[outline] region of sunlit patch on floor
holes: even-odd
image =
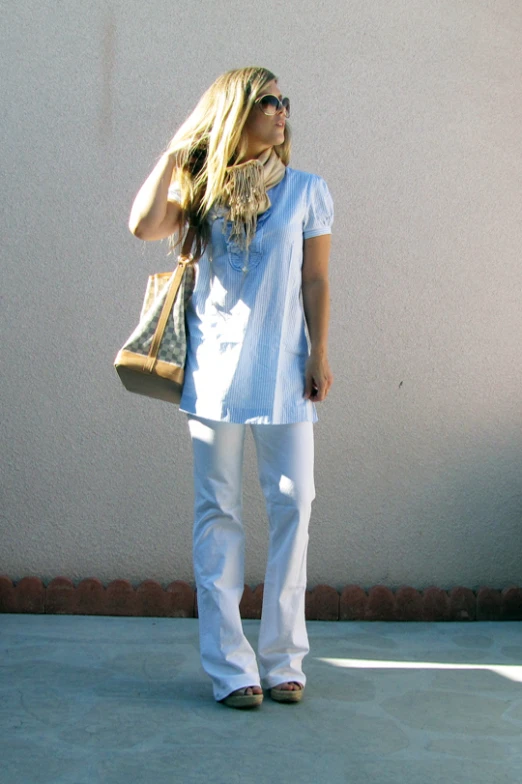
[[[472,664],[431,662],[401,661],[336,658],[316,657],[317,660],[338,668],[355,669],[412,669],[480,670],[490,671],[516,682],[522,682],[522,666],[518,665],[490,664]]]

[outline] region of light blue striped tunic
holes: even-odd
[[[211,243],[197,264],[195,289],[187,312],[188,354],[180,410],[216,421],[257,424],[284,424],[318,420],[315,405],[304,397],[305,366],[309,350],[301,292],[304,239],[330,233],[333,220],[333,204],[327,185],[321,177],[287,167],[282,181],[268,191],[271,203],[269,210],[258,217],[257,231],[248,253],[239,249],[229,238],[231,225],[224,227],[223,210],[214,210],[210,217],[212,224]],[[169,199],[179,201],[179,192],[174,184],[169,190]]]

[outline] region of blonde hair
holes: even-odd
[[[207,89],[190,115],[178,130],[167,147],[167,151],[177,153],[173,179],[180,187],[185,220],[195,228],[199,251],[208,238],[207,216],[213,205],[225,201],[224,184],[227,167],[240,162],[246,151],[247,138],[243,132],[247,118],[261,90],[270,82],[278,79],[270,70],[260,67],[248,67],[230,71],[223,74]],[[273,148],[285,165],[289,164],[291,143],[290,130],[286,123],[284,143]],[[181,239],[173,236],[170,240],[171,251],[180,244]]]

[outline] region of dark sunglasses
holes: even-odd
[[[287,118],[290,116],[290,100],[287,96],[281,99],[274,95],[268,94],[262,96],[255,101],[255,105],[258,105],[261,110],[265,115],[272,116],[274,115],[282,109],[284,109],[284,113]]]

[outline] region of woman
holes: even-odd
[[[177,133],[136,196],[129,221],[130,231],[144,241],[170,237],[172,246],[181,247],[189,227],[193,228],[197,250],[196,281],[187,316],[188,355],[180,410],[187,413],[194,458],[195,513],[193,553],[198,602],[201,658],[204,669],[211,676],[215,700],[236,708],[258,706],[263,700],[262,684],[277,702],[299,702],[307,681],[301,665],[309,649],[305,620],[306,560],[311,503],[315,495],[313,473],[313,424],[317,419],[314,403],[324,400],[333,381],[326,354],[329,312],[328,265],[333,208],[328,188],[320,177],[290,168],[289,99],[282,97],[275,74],[263,68],[245,68],[225,73],[210,87]],[[255,441],[260,481],[266,500],[270,531],[257,659],[243,632],[239,610],[244,584],[244,535],[241,518],[241,490],[243,445],[246,425],[251,425]]]

